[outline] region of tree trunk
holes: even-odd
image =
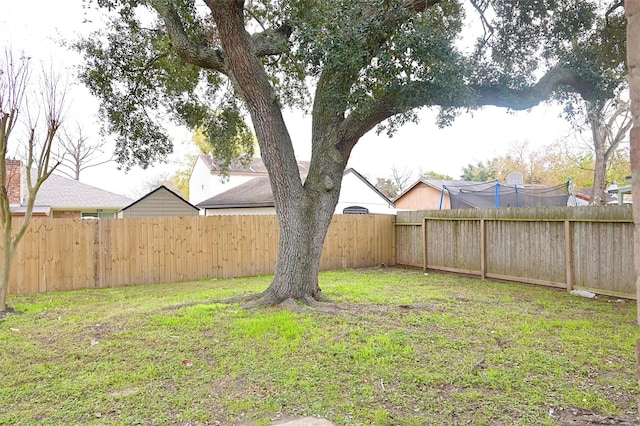
[[[335,148],[339,139],[335,128],[324,123],[314,129],[313,151],[309,172],[303,185],[290,136],[284,121],[278,100],[260,61],[252,52],[244,25],[242,1],[217,2],[206,0],[212,12],[236,87],[242,94],[250,113],[262,157],[268,172],[280,228],[280,242],[274,282],[252,302],[258,305],[274,305],[290,299],[311,303],[322,296],[318,283],[318,275],[323,243],[338,200],[342,177],[351,144],[342,152]],[[330,124],[335,125],[335,121],[329,120]]]
[[[591,126],[593,143],[595,154],[594,179],[590,203],[592,205],[602,205],[606,204],[606,197],[605,193],[606,189],[606,168],[607,164],[605,152],[605,141],[606,137],[597,118],[594,113],[590,113],[589,121]]]
[[[605,205],[607,199],[605,193],[607,185],[607,162],[605,146],[607,141],[606,131],[602,119],[602,110],[598,107],[591,105],[587,105],[587,115],[591,129],[591,138],[595,156],[594,161],[595,161],[593,177],[593,187],[591,190],[591,201],[588,203],[595,206]]]
[[[2,255],[0,262],[0,312],[6,311],[8,307],[6,301],[8,293],[11,265],[15,251],[11,239],[11,227],[3,229],[4,237]]]
[[[626,1],[625,6],[625,12],[627,19],[627,47],[627,58],[629,70],[629,82],[631,109],[633,126],[630,136],[630,149],[632,180],[633,211],[635,226],[634,238],[635,266],[637,277],[636,285],[637,289],[638,316],[637,321],[640,326],[640,201],[640,104],[640,52],[637,48],[640,43],[640,1]]]
[[[334,212],[336,202],[330,193],[318,199],[309,198],[298,207],[279,215],[280,234],[279,247],[275,276],[271,284],[260,296],[256,303],[263,305],[274,305],[290,299],[302,301],[308,304],[322,299],[322,292],[319,286],[318,279],[323,243]]]
[[[332,147],[334,154],[321,157],[316,156],[312,159],[309,171],[303,189],[297,199],[293,200],[291,196],[278,187],[274,187],[274,196],[280,228],[279,250],[274,280],[268,288],[263,292],[255,303],[262,305],[274,305],[289,299],[297,300],[309,304],[323,299],[318,282],[318,277],[323,244],[338,201],[346,161],[344,156]],[[335,141],[325,140],[319,137],[314,137],[314,146],[336,146]]]

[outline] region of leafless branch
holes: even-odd
[[[107,159],[98,161],[98,158],[103,152],[99,144],[93,144],[89,143],[89,138],[83,134],[81,123],[76,123],[74,134],[70,134],[66,129],[62,129],[61,134],[58,139],[62,152],[55,155],[60,162],[58,171],[75,180],[79,180],[81,172],[87,169],[105,164],[114,160],[114,154]]]
[[[486,45],[493,34],[494,30],[493,26],[491,25],[486,17],[486,11],[489,5],[490,4],[488,0],[470,0],[471,5],[474,7],[479,14],[481,21],[483,29],[483,35],[482,40],[478,48],[480,50]]]
[[[0,58],[0,155],[0,221],[3,250],[0,262],[0,311],[6,310],[6,297],[13,257],[16,248],[28,228],[35,203],[37,193],[44,181],[50,176],[57,164],[52,164],[51,153],[52,144],[64,118],[64,107],[67,85],[50,70],[42,69],[41,86],[36,90],[32,90],[29,58],[23,55],[17,61],[10,50],[6,48],[4,58]],[[28,193],[24,220],[18,230],[12,230],[12,215],[8,188],[7,151],[11,135],[17,124],[24,122],[27,128],[25,173]],[[12,178],[20,178],[21,171],[12,170]],[[26,117],[21,120],[22,112],[26,112]]]

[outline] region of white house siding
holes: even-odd
[[[189,201],[194,205],[210,197],[210,183],[212,175],[208,167],[200,157],[198,157],[191,174],[189,182]]]
[[[258,176],[262,176],[262,174],[252,173],[243,174],[239,173],[235,173],[227,179],[222,181],[219,175],[211,172],[208,166],[201,157],[198,157],[189,180],[189,202],[194,205],[251,180]]]
[[[344,208],[352,206],[358,206],[367,208],[371,214],[396,214],[396,210],[387,202],[374,190],[353,173],[349,171],[343,176],[341,192],[335,212],[337,214],[341,214]]]
[[[370,214],[395,214],[396,210],[391,202],[383,196],[353,169],[347,169],[343,176],[341,192],[335,213],[341,215],[346,207],[357,206],[367,208]],[[252,172],[248,173],[234,172],[228,182],[220,182],[219,176],[210,172],[205,160],[199,157],[193,170],[190,180],[190,199],[192,204],[199,204],[217,195],[262,176],[266,176],[266,173]],[[275,209],[271,207],[265,208],[251,208],[237,207],[239,208],[206,209],[205,215],[237,214],[275,214]]]

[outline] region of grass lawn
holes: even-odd
[[[176,307],[189,302],[217,299],[260,291],[267,287],[271,277],[258,277],[9,297],[9,305],[24,313],[0,319],[0,424],[223,424],[267,425],[273,418],[319,414],[338,425],[527,425],[588,424],[591,419],[634,422],[639,391],[636,377],[635,342],[640,336],[636,322],[636,302],[604,298],[588,300],[558,290],[399,269],[370,269],[321,273],[320,281],[325,294],[338,303],[335,314],[274,309],[246,311],[237,305],[210,304]]]

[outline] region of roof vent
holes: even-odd
[[[350,206],[343,209],[343,214],[367,214],[370,212],[367,208],[359,206]]]

